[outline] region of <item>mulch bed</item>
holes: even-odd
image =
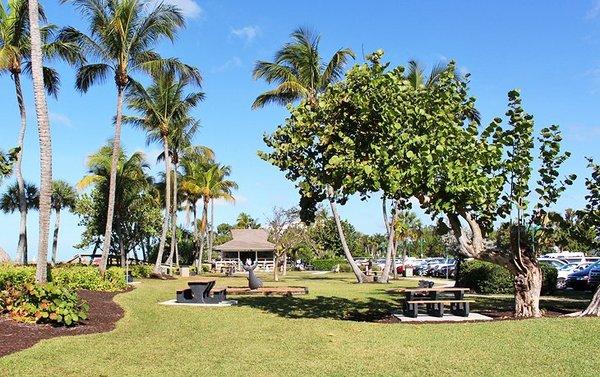
[[[82,290],[78,292],[79,297],[86,301],[90,308],[88,320],[81,324],[71,327],[54,327],[48,324],[25,324],[17,322],[7,317],[0,317],[0,357],[31,347],[41,340],[62,336],[70,336],[106,332],[113,330],[117,321],[122,318],[124,314],[124,310],[113,301],[113,297],[120,292],[101,292]]]

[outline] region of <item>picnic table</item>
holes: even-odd
[[[197,281],[188,282],[189,288],[176,291],[176,302],[181,303],[211,304],[221,303],[219,302],[226,300],[226,288],[215,288],[216,280],[201,280]]]
[[[464,294],[470,290],[467,288],[441,287],[431,288],[412,288],[404,289],[405,298],[403,308],[404,315],[410,317],[416,318],[418,314],[418,309],[419,305],[425,305],[427,309],[427,314],[438,317],[443,317],[444,313],[444,306],[449,304],[451,313],[458,316],[468,317],[469,313],[469,303],[474,302],[471,300],[465,300]]]

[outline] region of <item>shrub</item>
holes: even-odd
[[[13,319],[22,322],[28,322],[49,323],[59,326],[72,326],[86,319],[88,314],[89,308],[87,303],[80,301],[77,294],[65,287],[60,287],[51,283],[44,285],[39,285],[28,283],[18,286],[7,286],[5,290],[0,291],[0,312],[9,314]]]
[[[129,268],[131,275],[134,278],[148,278],[152,274],[154,266],[146,264],[134,264],[136,265],[131,265]]]
[[[315,270],[323,271],[332,271],[335,266],[339,264],[341,272],[348,272],[352,270],[350,266],[345,259],[316,259],[311,262]]]
[[[458,284],[459,286],[469,288],[474,292],[484,294],[507,293],[514,293],[513,275],[505,268],[488,262],[474,260],[462,263]],[[554,293],[557,281],[557,270],[553,267],[545,263],[541,263],[541,268],[543,277],[541,294],[545,295]]]
[[[477,293],[483,294],[506,293],[510,293],[514,292],[513,277],[507,269],[492,263],[475,260],[462,263],[458,284],[459,286],[468,288]]]
[[[541,294],[546,295],[552,294],[555,292],[557,284],[558,273],[557,269],[550,265],[546,263],[541,263],[540,265],[542,270],[543,278]]]
[[[20,286],[26,283],[35,283],[35,266],[18,266],[10,264],[0,264],[0,290],[4,289],[8,286]]]
[[[98,268],[93,266],[70,265],[72,266],[63,266],[52,269],[51,276],[51,281],[56,284],[73,290],[82,289],[101,291],[114,291],[123,289],[126,287],[124,269],[117,267],[109,268],[106,273],[105,279],[103,279]]]

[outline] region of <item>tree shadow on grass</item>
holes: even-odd
[[[589,302],[589,295],[577,292],[573,293],[569,292],[562,292],[552,296],[541,296],[540,301],[540,309],[550,315],[558,315],[567,314],[580,311],[586,308]],[[505,313],[512,312],[514,308],[514,297],[511,295],[501,296],[493,295],[489,296],[481,295],[467,296],[467,298],[476,300],[471,306],[472,311],[485,313]]]
[[[370,298],[363,300],[358,300],[338,297],[320,296],[312,298],[286,297],[237,297],[238,305],[255,308],[287,318],[299,319],[300,318],[324,318],[351,321],[372,322],[382,320],[389,317],[392,312],[397,312],[401,308],[399,304],[385,300]]]

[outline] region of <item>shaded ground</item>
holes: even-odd
[[[123,309],[113,301],[113,297],[120,292],[99,292],[82,290],[78,292],[79,296],[90,305],[89,319],[82,324],[72,327],[56,327],[46,324],[42,325],[38,324],[25,324],[14,321],[7,317],[0,317],[0,357],[28,348],[32,346],[41,340],[46,339],[63,336],[69,336],[105,332],[113,330],[117,321],[123,317],[124,313]]]

